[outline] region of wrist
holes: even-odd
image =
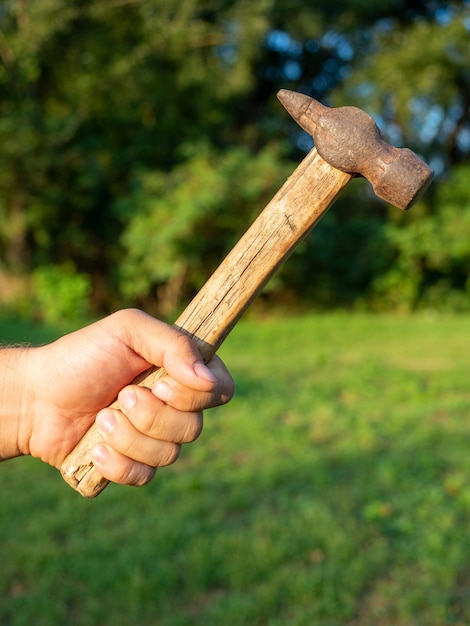
[[[33,348],[22,347],[0,349],[0,460],[21,456],[29,453],[29,443],[32,425],[32,404],[31,399],[32,393],[28,381],[28,371],[29,359]]]

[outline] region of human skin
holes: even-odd
[[[206,367],[193,341],[174,328],[136,309],[124,309],[44,346],[4,348],[0,351],[0,460],[31,454],[58,468],[95,420],[103,439],[93,450],[93,461],[98,471],[110,481],[130,485],[144,485],[152,479],[157,468],[173,463],[178,457],[181,444],[194,441],[201,433],[203,422],[202,410],[227,403],[234,394],[233,380],[222,361],[216,356]],[[166,368],[168,375],[151,389],[131,384],[135,377],[153,365]],[[120,409],[105,408],[118,396]]]

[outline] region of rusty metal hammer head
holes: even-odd
[[[351,107],[328,108],[309,96],[283,89],[278,92],[278,98],[286,109],[302,128],[312,135],[318,153],[328,164],[344,172],[363,176],[370,182],[376,195],[382,199],[404,210],[408,209],[426,190],[433,178],[433,170],[409,149],[393,147],[385,141],[380,131],[371,117],[359,108]]]

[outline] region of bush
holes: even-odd
[[[59,265],[52,265],[41,267],[34,271],[32,280],[34,311],[35,316],[48,323],[61,325],[65,324],[80,324],[91,317],[91,307],[90,303],[91,289],[91,281],[88,275],[81,273],[77,273],[72,264]]]
[[[380,308],[425,309],[430,308],[441,311],[468,312],[470,308],[468,293],[470,285],[470,188],[470,169],[468,165],[462,165],[453,169],[448,179],[442,182],[436,191],[436,198],[430,210],[425,199],[404,219],[397,223],[388,223],[383,229],[386,245],[394,251],[395,258],[388,271],[379,276],[373,285],[372,303],[382,303]]]

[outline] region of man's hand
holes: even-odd
[[[137,310],[120,311],[94,324],[63,337],[48,345],[36,348],[6,350],[10,365],[3,369],[23,378],[15,383],[19,401],[16,445],[12,446],[12,428],[1,429],[0,433],[7,433],[6,441],[0,440],[0,459],[29,453],[58,468],[95,419],[104,441],[93,450],[93,460],[99,472],[110,481],[141,486],[151,480],[157,467],[173,463],[178,457],[180,444],[196,440],[202,429],[202,410],[228,402],[234,393],[233,381],[221,360],[216,357],[206,366],[193,342],[175,329]],[[169,375],[151,390],[131,384],[134,378],[153,365],[165,367]],[[117,396],[121,410],[106,408]],[[7,377],[3,389],[8,394]]]

